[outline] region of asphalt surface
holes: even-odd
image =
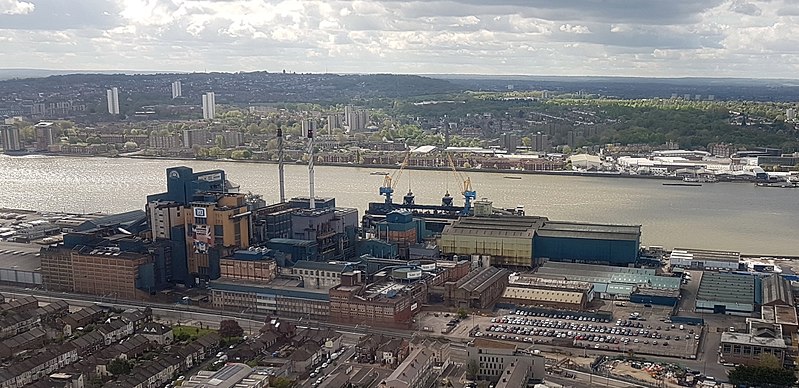
[[[124,309],[149,307],[153,309],[153,314],[161,320],[189,325],[201,325],[217,329],[221,320],[235,318],[246,331],[256,333],[262,326],[266,316],[223,311],[215,312],[195,306],[151,303],[132,301],[123,302],[92,296],[50,292],[39,290],[23,290],[11,287],[0,287],[0,293],[14,297],[33,295],[43,302],[49,302],[53,300],[63,300],[74,306],[86,306],[97,303],[111,305]],[[728,368],[718,364],[717,346],[713,340],[702,341],[704,351],[697,360],[677,359],[665,357],[645,356],[648,361],[674,363],[689,368],[702,371],[706,374],[715,377],[720,381],[725,381]],[[414,335],[414,331],[374,327],[363,325],[352,326],[303,320],[297,324],[306,326],[331,328],[341,333],[357,336],[369,334],[382,334],[409,339]],[[617,356],[620,352],[598,349],[582,349],[542,344],[535,344],[529,348],[560,354],[583,354],[593,357],[602,355]],[[465,343],[471,340],[468,336],[446,336],[433,332],[423,333],[433,337],[445,338],[455,342]],[[489,324],[491,317],[478,317],[474,320],[469,318],[460,324],[471,327],[470,322],[485,322]],[[465,354],[460,356],[454,353],[453,362],[465,361]],[[524,348],[525,343],[513,342]],[[713,338],[715,333],[712,329],[709,337]],[[280,318],[287,321],[296,321],[291,319]],[[614,321],[607,325],[615,325]],[[461,328],[464,332],[469,330]]]

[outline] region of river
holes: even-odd
[[[744,183],[724,183],[706,184],[701,187],[664,186],[658,180],[536,175],[520,175],[522,179],[506,179],[503,173],[468,173],[478,197],[491,199],[496,207],[513,207],[524,204],[527,215],[542,215],[554,220],[561,220],[642,225],[642,245],[735,250],[750,254],[799,255],[799,190],[755,187]],[[14,157],[2,155],[0,161],[0,207],[50,211],[83,212],[119,212],[143,208],[146,195],[165,191],[167,167],[186,165],[198,171],[218,168],[226,171],[230,180],[241,185],[241,192],[260,193],[270,203],[277,202],[279,194],[276,165],[210,161],[183,161],[117,158],[32,156]],[[384,177],[371,175],[372,169],[343,167],[317,166],[315,180],[317,196],[335,197],[337,205],[358,208],[361,215],[368,202],[383,200],[377,193]],[[458,192],[458,183],[451,171],[405,171],[398,185],[396,196],[399,201],[410,185],[418,203],[439,203],[444,191]],[[286,196],[308,195],[308,173],[305,165],[286,165]],[[462,203],[462,198],[456,193],[456,203]]]

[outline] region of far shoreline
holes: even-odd
[[[458,168],[458,172],[480,172],[498,174],[505,174],[510,176],[517,175],[542,175],[572,177],[628,178],[635,179],[643,179],[673,181],[682,181],[680,177],[635,175],[616,173],[597,173],[573,171],[555,170],[516,170],[494,169],[466,168]],[[242,163],[278,165],[278,161],[264,160],[211,159],[148,156],[138,155],[121,155],[116,158],[155,160],[196,161]],[[374,169],[397,169],[398,165],[374,164],[329,163],[323,163],[317,162],[314,166],[321,166]],[[451,171],[450,167],[405,166],[405,169],[409,170],[426,171]],[[285,165],[302,165],[306,163],[289,162]],[[50,154],[53,156],[73,156],[62,154]],[[95,157],[104,157],[97,154]]]

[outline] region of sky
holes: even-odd
[[[205,71],[276,71],[353,73],[562,75],[685,77],[799,78],[799,0],[363,0],[359,1],[305,0],[0,0],[0,68],[200,72]]]

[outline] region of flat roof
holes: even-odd
[[[35,255],[41,246],[36,246],[37,250],[31,252],[30,247],[26,249],[14,249],[12,252],[18,251],[27,252],[26,255],[6,253],[0,253],[0,269],[5,269],[25,271],[34,271],[41,268],[41,258]],[[5,246],[0,245],[0,250],[6,250]]]
[[[209,282],[209,288],[214,289],[230,291],[246,292],[260,294],[275,294],[273,295],[302,299],[308,299],[320,301],[329,301],[329,288],[323,288],[321,289],[296,287],[277,285],[271,283],[260,283],[248,281],[227,279],[225,280],[217,280]]]
[[[581,304],[584,295],[582,292],[568,291],[563,291],[508,286],[503,293],[503,298],[516,299],[537,302],[547,302],[573,304]]]
[[[536,231],[537,235],[542,237],[565,238],[575,238],[605,240],[628,240],[639,241],[641,234],[641,225],[623,225],[601,224],[555,221],[546,221],[543,226]]]
[[[787,348],[787,346],[782,338],[776,338],[758,337],[751,334],[741,333],[736,333],[724,332],[721,336],[721,344],[727,343],[734,344],[749,345],[783,349]]]
[[[541,226],[546,219],[542,217],[462,217],[453,223],[445,227],[442,233],[444,235],[467,235],[476,236],[501,237],[532,238],[537,228]]]
[[[570,280],[543,278],[529,274],[512,274],[509,278],[509,285],[512,286],[532,288],[540,287],[544,287],[579,290],[586,292],[592,290],[592,284],[589,282]]]
[[[680,286],[680,278],[674,277],[659,276],[654,269],[649,269],[573,263],[555,262],[547,262],[536,271],[535,276],[543,278],[586,282],[593,283],[597,292],[604,292],[599,290],[598,285],[603,283],[617,287],[627,287],[631,285],[639,285],[654,289],[679,290]]]
[[[773,323],[782,325],[799,326],[799,320],[797,317],[797,311],[793,306],[783,305],[777,305],[775,306],[761,306],[761,319]]]
[[[688,259],[689,258],[694,260],[707,261],[725,261],[740,262],[740,252],[733,251],[711,250],[687,248],[676,248],[672,250],[671,255],[677,257]]]
[[[696,300],[714,301],[736,303],[745,303],[749,304],[754,303],[755,297],[755,280],[753,276],[749,275],[726,273],[704,272],[700,282],[699,288],[696,296]]]
[[[319,262],[303,260],[299,260],[294,264],[293,268],[302,269],[318,270],[336,272],[340,273],[345,271],[349,264],[340,262],[336,263],[324,262]]]

